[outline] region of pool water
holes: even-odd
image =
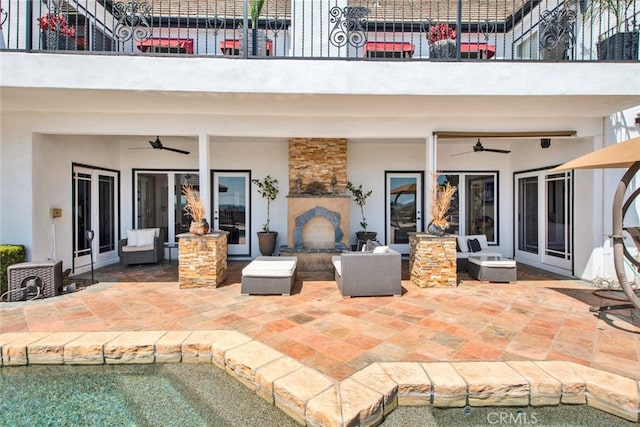
[[[158,426],[298,426],[295,422],[276,407],[266,402],[224,371],[210,364],[179,364],[76,366],[37,366],[0,368],[0,426],[120,426],[135,427]]]

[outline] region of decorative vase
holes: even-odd
[[[437,236],[444,236],[446,233],[446,229],[437,225],[436,225],[432,222],[430,222],[427,227],[427,232],[432,235]]]
[[[191,234],[198,235],[203,235],[208,233],[209,229],[209,225],[206,220],[199,221],[201,222],[193,221],[191,222],[189,230]]]

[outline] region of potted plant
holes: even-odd
[[[259,249],[262,255],[266,256],[270,256],[274,253],[276,244],[277,232],[270,230],[270,203],[275,200],[279,192],[277,179],[271,177],[268,175],[261,180],[257,179],[252,179],[252,183],[256,185],[258,192],[263,198],[267,200],[267,215],[266,222],[263,226],[262,232],[257,232],[259,244]]]
[[[638,60],[638,41],[639,33],[637,24],[633,17],[634,13],[633,6],[635,0],[599,0],[590,2],[584,11],[583,19],[592,26],[592,31],[602,32],[597,43],[597,60]],[[615,24],[608,28],[603,28],[602,24],[607,25]]]
[[[68,25],[66,18],[64,16],[51,13],[48,13],[37,19],[39,23],[39,27],[42,33],[42,48],[52,50],[77,50],[77,45],[76,40],[74,40],[75,35],[76,35],[74,27]]]
[[[440,236],[444,235],[449,227],[448,214],[451,203],[456,192],[457,187],[452,185],[448,182],[444,185],[438,184],[438,178],[439,174],[435,173],[432,176],[431,211],[431,220],[427,227],[427,232],[430,234]]]
[[[240,49],[240,54],[243,55],[246,47],[248,45],[250,55],[257,56],[262,56],[266,55],[266,51],[267,41],[265,32],[258,29],[258,21],[264,6],[265,0],[250,0],[248,13],[249,17],[249,22],[248,43],[245,43],[244,36],[244,32],[241,32]]]
[[[348,181],[346,187],[353,197],[353,199],[360,208],[362,220],[360,223],[362,230],[355,233],[358,240],[373,240],[376,238],[377,232],[373,232],[367,231],[367,224],[366,219],[364,213],[364,207],[366,203],[367,198],[371,196],[373,190],[365,191],[362,187],[362,183],[357,187],[353,185],[350,181]]]
[[[210,227],[205,217],[205,211],[203,203],[199,196],[199,194],[190,183],[184,183],[182,186],[182,192],[185,196],[186,200],[184,211],[192,217],[192,221],[189,230],[191,234],[198,235],[203,235],[208,233]]]
[[[457,54],[456,37],[456,30],[450,27],[445,23],[440,23],[429,27],[428,40],[430,46],[429,51],[429,57],[434,59],[447,58],[456,58]]]

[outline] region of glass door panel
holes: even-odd
[[[90,265],[90,243],[87,237],[87,232],[92,229],[92,175],[90,170],[78,168],[75,168],[73,173],[74,199],[74,211],[73,216],[75,223],[73,240],[74,242],[74,270],[78,268],[82,268]]]
[[[90,269],[92,251],[94,260],[97,265],[106,265],[117,259],[118,219],[118,173],[114,171],[109,171],[87,167],[73,166],[73,266],[74,272],[81,272]],[[94,234],[92,241],[88,237],[90,233]]]
[[[212,184],[213,194],[213,227],[228,232],[228,255],[250,255],[250,238],[251,234],[249,205],[250,185],[250,171],[238,171],[222,172],[214,171]]]
[[[486,235],[488,243],[492,243],[497,242],[496,229],[496,221],[497,213],[495,191],[496,188],[495,175],[467,175],[466,178],[466,222],[466,235],[475,235],[482,234]]]
[[[519,209],[518,214],[518,250],[538,254],[538,177],[526,177],[518,180],[518,205]]]
[[[191,216],[185,212],[186,200],[186,196],[182,192],[182,185],[189,183],[194,190],[199,192],[200,188],[198,174],[185,174],[179,173],[175,175],[175,181],[173,194],[174,202],[174,214],[175,222],[174,226],[175,234],[189,233],[189,231],[192,220]],[[208,218],[210,216],[206,215],[204,216]],[[168,240],[172,242],[176,240]]]
[[[546,224],[544,262],[565,268],[571,268],[571,216],[571,183],[570,172],[546,175]]]
[[[99,253],[101,254],[116,250],[116,228],[115,230],[116,219],[115,212],[116,208],[115,199],[116,195],[115,186],[115,177],[111,176],[100,175],[99,178],[99,241]]]
[[[385,227],[386,231],[386,244],[400,253],[409,254],[409,232],[422,231],[422,192],[423,172],[410,172],[406,173],[394,172],[386,172],[386,223]]]

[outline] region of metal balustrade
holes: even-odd
[[[638,44],[640,24],[640,0],[266,0],[254,26],[249,12],[255,0],[157,0],[135,1],[91,0],[2,0],[0,4],[1,35],[0,49],[9,50],[145,55],[188,55],[245,58],[283,58],[371,60],[506,61],[639,61]]]

